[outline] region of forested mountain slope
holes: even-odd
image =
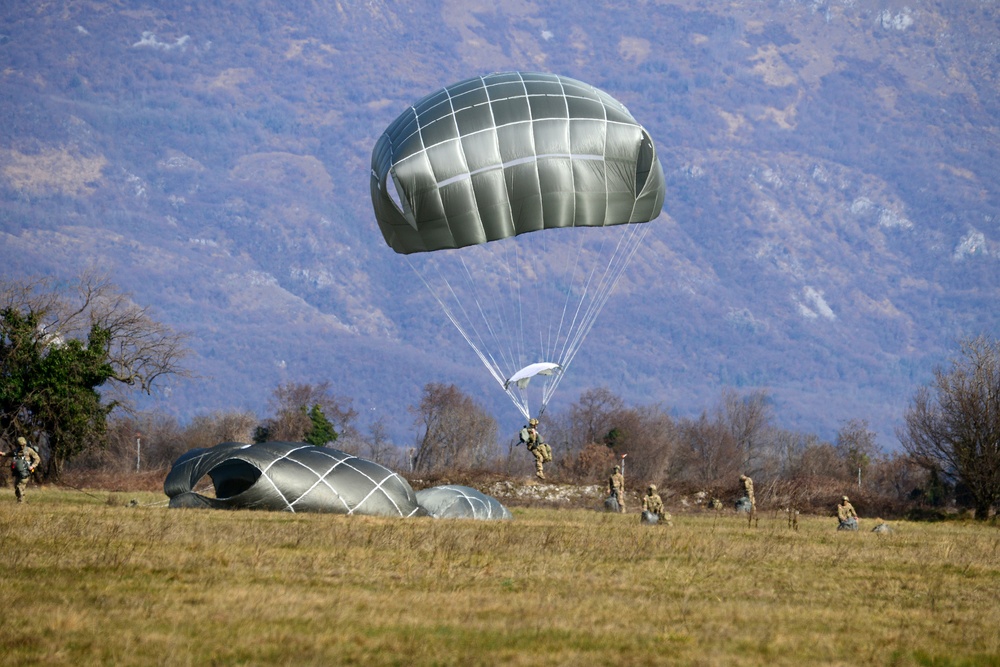
[[[424,382],[453,382],[491,408],[503,424],[519,418],[400,258],[385,245],[373,219],[368,186],[371,150],[383,129],[411,103],[438,88],[469,76],[512,69],[551,71],[587,81],[622,100],[656,140],[669,191],[663,213],[551,405],[560,410],[588,387],[605,386],[633,403],[659,402],[686,416],[710,407],[724,387],[770,388],[781,423],[830,437],[844,419],[865,418],[887,444],[908,400],[964,334],[998,334],[1000,177],[1000,6],[990,0],[749,2],[652,1],[627,3],[435,1],[205,2],[175,6],[152,2],[43,3],[8,0],[0,13],[0,273],[67,276],[97,265],[175,328],[192,332],[196,381],[170,385],[154,404],[184,417],[213,409],[262,408],[277,382],[331,382],[337,394],[353,397],[362,423],[381,416],[404,438]]]

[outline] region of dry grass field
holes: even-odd
[[[838,533],[829,517],[802,517],[798,532],[789,530],[782,516],[763,515],[755,530],[731,513],[674,514],[674,526],[640,526],[636,513],[623,516],[584,510],[515,508],[513,523],[166,509],[161,493],[80,492],[49,487],[29,490],[29,504],[17,506],[8,487],[0,501],[0,533],[4,570],[0,585],[6,623],[0,637],[0,663],[7,665],[732,665],[1000,665],[1000,529],[968,522],[896,523],[891,535],[872,534],[869,519],[858,533]]]

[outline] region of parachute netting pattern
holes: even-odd
[[[434,518],[467,518],[481,520],[511,520],[513,517],[509,510],[496,499],[470,487],[458,485],[444,485],[416,491],[418,502]]]
[[[176,461],[163,485],[172,507],[246,508],[295,512],[324,512],[384,516],[412,516],[425,514],[417,502],[415,493],[406,480],[396,473],[378,464],[332,448],[318,447],[302,443],[269,442],[260,444],[224,443],[211,448],[191,450]],[[216,491],[213,498],[194,490],[205,476],[210,477]]]

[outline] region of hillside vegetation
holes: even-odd
[[[782,424],[829,438],[846,419],[866,419],[889,446],[906,403],[961,335],[997,331],[1000,282],[1000,136],[1000,23],[996,3],[971,0],[761,2],[501,3],[438,1],[257,2],[240,6],[218,0],[178,6],[108,2],[49,4],[11,0],[0,11],[0,269],[10,275],[70,275],[88,266],[101,266],[176,329],[193,332],[197,382],[173,384],[150,405],[183,417],[218,409],[260,409],[281,381],[332,382],[368,420],[384,418],[397,442],[408,438],[409,406],[428,381],[455,382],[484,401],[505,421],[517,416],[402,261],[381,241],[370,209],[370,151],[383,129],[410,104],[439,87],[476,74],[513,69],[549,70],[590,82],[622,100],[655,140],[668,178],[665,210],[561,388],[564,398],[604,385],[632,402],[660,403],[681,415],[697,414],[725,388],[770,388]]]

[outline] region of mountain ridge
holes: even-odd
[[[176,8],[101,2],[56,8],[14,0],[0,13],[0,110],[6,131],[0,139],[0,257],[5,275],[68,275],[97,265],[175,328],[191,332],[197,383],[175,383],[146,404],[183,416],[216,409],[245,408],[261,412],[278,381],[331,381],[336,393],[354,398],[361,427],[382,416],[401,445],[410,436],[410,414],[426,381],[455,382],[508,424],[518,415],[377,231],[367,191],[371,149],[382,130],[409,104],[438,88],[476,74],[515,69],[553,71],[592,83],[623,101],[654,138],[666,174],[668,203],[564,382],[552,409],[563,409],[588,387],[606,386],[632,403],[660,402],[681,417],[709,409],[725,387],[770,389],[779,423],[830,438],[848,418],[865,418],[889,447],[907,401],[964,334],[996,333],[1000,254],[998,234],[1000,17],[995,2],[735,2],[719,8],[688,0],[601,5],[459,2],[259,2],[239,9],[216,1]]]

